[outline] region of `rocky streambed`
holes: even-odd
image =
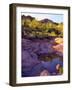
[[[28,39],[22,38],[22,45],[21,43],[22,47],[22,51],[21,49],[22,53],[22,64],[21,73],[22,77],[26,77],[37,76],[56,75],[61,75],[63,72],[63,54],[52,47],[58,44],[54,42],[55,38],[49,39],[51,38],[37,39],[39,38],[35,39]]]

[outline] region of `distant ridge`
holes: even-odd
[[[22,19],[28,19],[32,20],[35,19],[35,18],[29,15],[28,16],[22,15]]]
[[[40,20],[40,22],[45,23],[52,23],[58,25],[58,23],[51,20],[47,18]],[[29,15],[28,16],[22,15],[22,19],[28,19],[32,20],[36,18]]]

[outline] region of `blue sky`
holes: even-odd
[[[36,18],[37,20],[41,20],[47,18],[54,21],[54,22],[58,22],[59,23],[63,22],[63,14],[57,14],[45,13],[32,13],[24,12],[26,13],[21,13],[27,16],[28,15],[29,15]]]

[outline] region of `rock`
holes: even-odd
[[[46,74],[44,75],[57,75],[56,65],[59,64],[62,68],[63,66],[63,60],[61,60],[57,55],[57,59],[56,57],[53,57],[51,61],[43,61],[45,60],[41,61],[38,55],[46,55],[44,54],[49,55],[50,55],[54,53],[57,53],[59,56],[59,52],[58,52],[55,50],[54,49],[52,46],[54,45],[46,40],[42,41],[44,40],[36,40],[22,39],[22,77],[38,76],[42,75]],[[43,72],[48,71],[45,73]]]

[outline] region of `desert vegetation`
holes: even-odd
[[[61,22],[62,23],[53,22],[53,21],[48,19],[44,19],[39,21],[37,20],[33,17],[29,16],[24,16],[23,14],[22,19],[22,31],[24,36],[31,37],[39,37],[37,38],[41,37],[39,38],[51,36],[63,37],[63,23]]]

